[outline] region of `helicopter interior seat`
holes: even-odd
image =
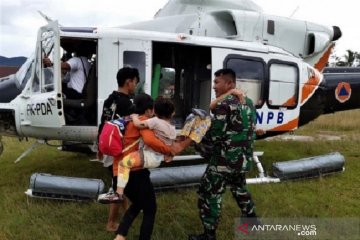
[[[96,125],[96,110],[97,88],[97,80],[96,63],[94,62],[91,66],[89,72],[86,83],[85,83],[82,94],[83,97],[80,99],[69,99],[65,98],[63,99],[65,116],[66,124],[69,125]]]

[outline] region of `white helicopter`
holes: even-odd
[[[114,28],[76,28],[59,26],[58,22],[49,20],[49,24],[39,29],[34,57],[29,59],[14,78],[19,84],[13,85],[21,88],[21,93],[13,97],[12,101],[0,103],[0,136],[14,136],[20,139],[30,137],[46,142],[52,140],[73,141],[90,143],[95,142],[104,101],[112,90],[117,88],[115,76],[118,69],[124,66],[130,66],[139,68],[142,90],[154,97],[161,95],[172,99],[176,106],[175,125],[180,128],[192,107],[208,109],[209,102],[215,97],[212,88],[213,73],[220,68],[231,68],[236,72],[238,85],[256,103],[257,113],[257,128],[267,132],[261,138],[293,130],[323,114],[330,111],[327,100],[332,101],[331,110],[335,110],[338,103],[342,110],[359,107],[359,100],[350,98],[351,92],[346,94],[343,102],[336,102],[336,86],[328,85],[321,73],[326,65],[335,41],[341,37],[340,28],[323,26],[313,23],[264,14],[260,7],[249,0],[195,0],[190,2],[182,0],[170,0],[155,16],[152,20]],[[92,65],[81,100],[64,99],[62,92],[62,75],[60,64],[62,54],[76,53],[78,48],[86,49],[88,55],[93,57]],[[42,59],[47,55],[55,64],[51,67],[44,67]],[[28,154],[36,146],[31,146],[17,161]]]

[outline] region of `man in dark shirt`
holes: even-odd
[[[124,67],[119,70],[116,77],[117,77],[118,89],[117,91],[113,91],[109,96],[104,102],[100,125],[99,124],[98,138],[100,134],[105,122],[110,120],[113,118],[129,116],[130,114],[134,113],[134,108],[130,96],[134,94],[136,86],[139,81],[139,71],[135,68]],[[111,203],[110,206],[108,221],[106,228],[109,231],[116,231],[118,226],[117,220],[119,219],[119,214],[120,204]],[[115,193],[116,192],[117,182],[117,176],[113,176],[112,164],[111,166],[110,164],[109,169],[112,175],[112,187]],[[105,156],[100,152],[98,152],[98,158],[101,159],[105,158],[111,164],[114,159],[109,156]]]

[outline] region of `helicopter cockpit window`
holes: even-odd
[[[269,73],[270,73],[269,98],[269,105],[275,106],[286,107],[295,107],[297,103],[297,93],[298,75],[298,71],[296,66],[279,63],[274,63],[270,65]]]
[[[139,72],[140,81],[137,85],[135,92],[137,94],[143,92],[144,92],[145,76],[145,71],[146,67],[145,63],[146,59],[145,56],[145,52],[135,51],[124,51],[123,62],[124,63],[124,67],[128,67],[137,68]]]
[[[16,74],[16,76],[15,78],[18,83],[18,86],[22,89],[28,81],[30,79],[33,67],[34,59],[34,54],[32,54],[20,68]]]
[[[35,72],[34,77],[33,79],[31,88],[33,93],[36,93],[40,91],[40,80],[39,82],[40,77],[41,67],[42,63],[39,63],[39,59],[37,58],[36,57],[35,64]]]
[[[236,75],[236,87],[244,91],[249,98],[253,101],[255,105],[259,106],[263,104],[263,97],[264,71],[264,66],[263,62],[250,59],[233,58],[229,58],[226,63],[226,67],[231,69],[235,71]]]
[[[41,59],[37,59],[34,79],[32,87],[33,92],[39,92],[43,93],[46,92],[50,92],[54,90],[54,71],[53,67],[45,67],[42,62],[43,57],[48,57],[52,62],[60,60],[58,59],[54,59],[54,51],[55,35],[53,31],[49,30],[50,31],[43,32],[41,38],[40,47],[41,55]]]

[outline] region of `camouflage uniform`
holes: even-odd
[[[202,178],[198,192],[199,196],[198,205],[200,212],[200,217],[206,231],[216,231],[221,213],[222,195],[225,191],[226,185],[230,185],[231,191],[244,216],[250,216],[254,215],[254,204],[251,199],[251,196],[246,187],[245,172],[250,170],[253,157],[253,146],[255,135],[256,112],[251,100],[248,97],[245,104],[241,104],[238,98],[232,95],[230,95],[216,105],[216,107],[213,111],[214,116],[212,120],[211,128],[206,135],[204,141],[212,143],[212,150],[207,168]]]

